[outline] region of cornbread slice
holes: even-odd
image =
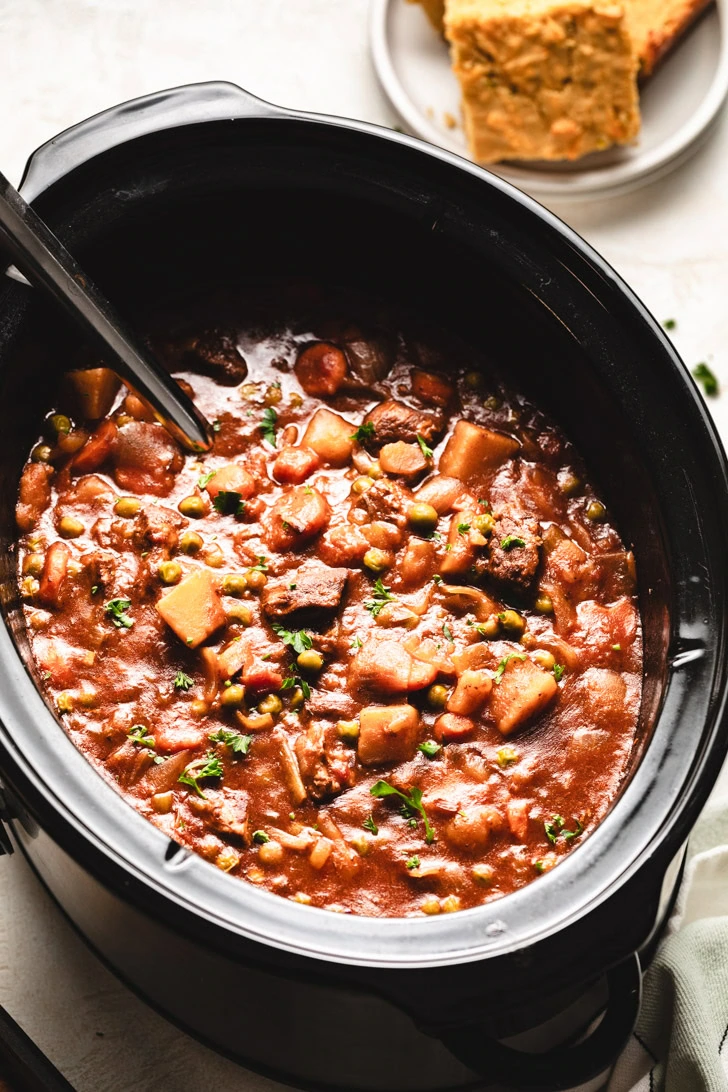
[[[623,7],[615,3],[594,3],[589,0],[447,0],[444,29],[450,43],[453,69],[461,85],[465,128],[474,160],[485,163],[508,159],[571,160],[615,144],[627,143],[637,135],[640,124],[637,85],[638,62],[629,33]]]
[[[442,34],[444,30],[445,0],[408,0],[412,3],[420,3],[434,27]]]
[[[679,40],[701,13],[709,6],[710,0],[625,0],[629,28],[640,63],[640,77],[645,78],[651,75],[657,65]]]
[[[698,17],[710,4],[712,0],[624,0],[629,27],[640,64],[640,78],[648,78],[659,63],[680,39]],[[435,29],[444,34],[446,0],[409,0],[423,6]]]

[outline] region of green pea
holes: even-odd
[[[600,502],[595,500],[590,502],[587,506],[585,512],[586,518],[593,522],[599,522],[604,520],[606,516],[606,507]]]
[[[276,694],[270,694],[258,703],[258,709],[260,713],[276,714],[281,712],[283,705],[281,700]]]
[[[444,686],[439,684],[435,684],[428,689],[427,694],[427,701],[430,707],[434,709],[441,709],[445,707],[448,699],[448,689]]]
[[[222,590],[224,594],[237,597],[241,597],[247,589],[248,583],[246,577],[242,574],[235,573],[225,574],[222,583]]]
[[[181,513],[189,518],[199,519],[205,516],[206,512],[206,505],[202,498],[196,495],[191,495],[179,501],[178,509]]]
[[[32,461],[37,462],[49,462],[52,455],[52,448],[46,444],[38,444],[33,450],[31,454]]]
[[[390,552],[375,548],[371,548],[365,554],[363,560],[364,566],[374,573],[380,573],[389,568],[392,562],[392,558]]]
[[[52,429],[58,434],[67,434],[71,431],[72,423],[68,417],[62,414],[54,414],[49,418],[49,423]]]
[[[181,566],[176,561],[166,561],[161,563],[158,569],[158,575],[163,584],[170,585],[174,585],[180,582],[182,574]]]
[[[263,587],[267,584],[267,576],[261,571],[254,569],[249,569],[245,575],[248,589],[254,592],[261,591]]]
[[[313,649],[309,649],[304,651],[298,655],[296,663],[301,670],[314,672],[318,672],[322,669],[324,662],[324,658],[321,653]]]
[[[122,496],[117,499],[114,505],[114,513],[119,516],[125,518],[131,518],[137,515],[141,508],[141,502],[138,498],[129,496]]]
[[[368,476],[360,476],[355,479],[351,488],[353,493],[360,495],[368,491],[374,483],[372,478]]]
[[[189,530],[184,532],[180,538],[179,543],[180,550],[186,554],[197,554],[204,544],[203,538],[196,532]]]
[[[76,518],[67,515],[62,517],[58,525],[58,530],[62,537],[67,538],[76,538],[83,534],[85,530],[84,524]]]
[[[223,689],[220,700],[222,705],[228,707],[234,707],[242,704],[244,697],[244,687],[239,684],[234,684]]]
[[[236,602],[225,606],[225,611],[228,623],[233,624],[239,624],[246,627],[251,625],[253,620],[253,615],[249,607],[243,603]]]
[[[520,637],[524,633],[526,626],[525,619],[515,610],[509,609],[502,612],[498,615],[503,631],[507,634]]]
[[[439,517],[437,511],[432,505],[423,502],[419,502],[412,505],[407,512],[407,517],[410,527],[417,533],[425,535],[431,534],[437,527]]]

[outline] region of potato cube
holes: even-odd
[[[320,408],[311,419],[301,441],[301,446],[310,448],[319,456],[322,461],[334,467],[342,467],[350,461],[354,445],[352,435],[356,427],[339,415],[325,408]]]
[[[66,376],[72,389],[76,406],[80,416],[89,420],[97,420],[106,415],[111,408],[120,386],[120,381],[111,369],[102,367],[72,371]]]
[[[187,577],[157,602],[157,610],[165,622],[188,647],[195,648],[205,640],[217,629],[225,623],[226,617],[211,575],[207,570],[199,569]]]
[[[415,708],[407,704],[387,706],[368,706],[361,710],[359,718],[360,728],[358,747],[358,758],[364,765],[371,765],[404,761],[414,756],[419,738],[419,713]]]
[[[518,441],[510,436],[481,427],[464,420],[459,419],[448,441],[440,459],[439,468],[441,474],[465,481],[486,470],[495,469],[516,453],[520,447]]]
[[[492,688],[490,702],[490,710],[499,731],[504,735],[508,735],[524,725],[546,708],[559,690],[553,674],[539,667],[529,659],[509,659],[501,676]]]
[[[492,681],[489,675],[483,670],[466,669],[461,674],[454,690],[447,703],[448,712],[464,716],[468,716],[481,709],[492,688]]]

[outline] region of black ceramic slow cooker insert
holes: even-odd
[[[277,897],[233,878],[169,840],[125,803],[73,747],[36,687],[15,584],[13,512],[19,474],[64,366],[64,349],[75,336],[29,287],[6,275],[0,288],[0,505],[2,617],[0,628],[0,766],[12,843],[20,847],[73,923],[122,978],[170,1018],[221,1051],[300,1083],[339,1089],[419,1089],[483,1087],[483,1079],[533,1088],[564,1088],[604,1069],[630,1034],[639,994],[639,961],[659,929],[687,835],[719,771],[726,749],[726,556],[728,552],[726,465],[719,439],[687,372],[658,325],[613,271],[571,230],[509,185],[455,156],[387,129],[273,108],[227,83],[177,89],[125,104],[68,130],[32,155],[21,190],[124,313],[132,319],[158,301],[244,271],[252,277],[302,275],[359,288],[425,315],[489,351],[520,387],[552,413],[582,452],[636,558],[645,635],[645,678],[638,744],[628,779],[604,823],[556,868],[513,895],[469,911],[421,919],[374,919],[334,914]],[[524,1032],[601,988],[607,1015],[585,1038],[536,1054],[497,1041]]]

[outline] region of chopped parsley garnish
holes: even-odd
[[[411,789],[409,793],[400,791],[384,780],[379,780],[370,788],[370,794],[377,798],[392,796],[398,796],[404,801],[409,813],[417,813],[422,818],[425,829],[425,841],[430,845],[435,839],[435,834],[426,814],[422,801],[422,791],[418,786]]]
[[[467,533],[471,528],[471,526],[468,522],[459,524],[457,529],[459,534],[463,535]]]
[[[417,434],[416,438],[422,452],[423,456],[427,459],[431,459],[433,456],[433,451],[428,445],[424,439],[421,435]]]
[[[181,691],[188,691],[194,684],[194,680],[183,671],[179,670],[176,674],[174,680],[174,688]]]
[[[701,362],[692,369],[693,376],[702,384],[705,394],[709,396],[716,396],[719,392],[719,387],[717,377],[706,363]]]
[[[260,845],[270,842],[270,836],[262,830],[255,830],[252,835],[252,839],[253,843]]]
[[[199,489],[202,490],[206,488],[212,478],[216,475],[216,471],[214,470],[199,476],[197,483]]]
[[[411,871],[419,868],[421,863],[420,858],[416,855],[414,855],[406,861],[406,868]]]
[[[526,654],[518,654],[514,653],[508,655],[501,660],[497,667],[494,679],[495,684],[499,684],[509,663],[513,660],[525,661],[527,657]]]
[[[217,417],[212,423],[212,428],[215,433],[220,433],[222,426],[221,422]]]
[[[312,648],[312,640],[309,634],[305,630],[291,631],[285,629],[282,625],[274,623],[272,627],[274,631],[284,645],[290,646],[297,655]]]
[[[503,769],[507,768],[515,763],[519,760],[519,754],[514,747],[508,745],[498,749],[496,756],[498,764]]]
[[[124,628],[128,629],[132,627],[134,623],[133,619],[126,613],[131,606],[131,600],[124,598],[115,598],[104,604],[104,611],[108,615],[114,626],[120,629]]]
[[[435,757],[442,749],[442,745],[431,739],[425,741],[419,745],[418,749],[429,758]]]
[[[558,663],[555,663],[553,669],[553,674],[555,679],[557,683],[560,682],[564,674],[565,670],[564,666]]]
[[[277,415],[276,411],[271,406],[264,410],[262,421],[259,427],[265,439],[274,447],[276,446],[276,435]]]
[[[567,841],[569,841],[579,836],[583,831],[583,826],[579,820],[576,820],[576,828],[573,832],[566,829],[566,823],[563,817],[559,815],[553,815],[550,820],[544,821],[544,829],[549,842],[556,844],[560,837]]]
[[[234,755],[247,755],[253,740],[253,735],[245,735],[235,730],[222,728],[207,737],[212,743],[220,743],[228,746]]]
[[[292,674],[284,679],[281,686],[282,690],[292,689],[298,687],[301,689],[304,700],[308,700],[311,696],[311,689],[309,684],[306,680],[295,674]]]
[[[363,643],[358,634],[352,640],[350,647],[352,648],[359,649],[363,647]]]
[[[258,571],[264,573],[268,571],[267,566],[267,558],[263,555],[258,555],[258,564],[250,567],[252,571]]]
[[[501,547],[504,551],[508,551],[516,547],[525,547],[526,543],[522,538],[512,535],[508,535],[503,538],[500,544]]]
[[[447,640],[451,642],[454,640],[450,629],[446,623],[442,627],[442,631]]]
[[[213,500],[213,506],[221,515],[239,515],[243,513],[245,506],[245,502],[239,492],[233,491],[219,490]]]
[[[362,827],[374,835],[378,835],[379,829],[372,815],[369,815],[362,823]]]
[[[189,764],[178,779],[178,782],[189,785],[200,798],[207,799],[199,786],[199,781],[211,778],[222,778],[224,771],[220,759],[209,753],[207,757],[198,759]]]
[[[373,586],[373,599],[364,602],[365,609],[368,610],[373,618],[377,617],[387,602],[396,601],[396,597],[390,593],[390,589],[384,586],[381,577],[378,577]]]
[[[133,742],[142,746],[153,749],[156,745],[154,736],[150,734],[148,728],[142,724],[138,724],[133,726],[127,734],[129,739]]]
[[[441,584],[443,581],[442,575],[436,574],[432,577],[432,582],[436,584],[437,585]]]
[[[612,645],[612,650],[615,651],[620,651],[623,649],[622,648],[621,644],[617,643]]]
[[[539,873],[543,873],[548,869],[545,861],[541,860],[537,860],[533,862],[534,869]]]
[[[368,422],[359,426],[354,433],[351,434],[351,438],[360,443],[373,438],[375,434],[375,427],[373,423]]]
[[[676,328],[677,324],[676,320],[673,318],[669,318],[664,320],[662,324],[664,329],[668,331],[672,331]]]

